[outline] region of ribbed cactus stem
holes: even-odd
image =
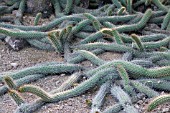
[[[4,81],[10,89],[15,89],[16,91],[17,87],[17,86],[13,79],[9,76],[5,76],[4,79]]]
[[[128,74],[125,69],[122,65],[117,65],[116,67],[118,72],[120,76],[125,82],[126,85],[128,85],[130,81],[129,82],[129,78]]]
[[[95,16],[94,16],[89,13],[85,13],[84,16],[89,19],[92,23],[94,28],[98,31],[101,29],[101,25],[99,21],[97,20]]]
[[[120,35],[117,30],[113,28],[112,29],[106,28],[104,28],[100,31],[103,33],[111,36],[114,37],[117,44],[123,44],[123,42],[120,36]]]
[[[164,5],[162,4],[160,0],[151,0],[152,2],[153,3],[161,10],[168,12],[168,8]]]
[[[139,37],[135,34],[131,34],[132,39],[134,40],[137,46],[140,51],[144,51],[144,47]]]
[[[155,97],[159,95],[159,93],[148,87],[141,83],[137,81],[131,81],[131,82],[136,89],[141,92],[145,94],[150,98]]]
[[[158,106],[167,102],[170,102],[170,94],[164,94],[166,95],[161,95],[153,99],[147,106],[147,111],[149,112],[156,108]]]
[[[110,106],[103,111],[102,113],[117,113],[121,111],[122,109],[123,111],[123,108],[121,104],[115,104],[111,106]]]
[[[112,93],[113,97],[115,97],[123,107],[126,107],[126,105],[130,104],[131,106],[132,102],[130,96],[119,86],[115,86],[117,85],[113,86],[112,85],[111,91],[111,95]]]
[[[132,11],[132,0],[127,0],[127,10],[131,15]]]
[[[161,30],[162,29],[164,30],[167,29],[168,25],[170,22],[170,10],[169,10],[165,17],[161,26]]]
[[[23,99],[19,93],[15,90],[9,90],[9,94],[16,103],[18,106],[19,106],[24,103],[25,103]]]
[[[126,10],[126,8],[125,7],[121,7],[118,11],[117,14],[120,15],[124,14]]]
[[[100,110],[101,105],[102,106],[104,99],[106,95],[109,91],[110,83],[108,80],[107,82],[102,85],[101,86],[95,97],[93,98],[92,103],[91,113],[94,113],[98,111],[96,110]]]
[[[42,14],[43,13],[37,13],[37,14],[34,20],[34,24],[35,26],[38,25],[40,18],[41,20]]]
[[[42,98],[44,102],[45,100],[47,102],[51,101],[52,97],[52,96],[45,91],[39,87],[32,85],[25,85],[21,86],[18,90],[19,90],[19,92],[23,93],[24,92],[28,92],[36,95]]]
[[[73,6],[74,0],[67,0],[67,4],[66,4],[65,8],[64,12],[65,10],[65,14],[67,14],[71,13]]]
[[[138,23],[129,25],[122,25],[115,28],[119,33],[126,32],[130,32],[139,30],[143,28],[149,20],[151,18],[152,14],[152,10],[150,9],[148,9],[145,13],[142,18]]]
[[[57,52],[62,53],[63,51],[63,47],[61,41],[58,39],[57,34],[59,34],[58,31],[56,35],[56,33],[49,33],[48,36],[49,41],[50,40]]]
[[[78,50],[77,53],[78,53],[83,57],[84,57],[90,61],[94,64],[96,65],[100,65],[104,64],[105,61],[104,61],[96,56],[96,55],[89,51],[83,50]]]
[[[47,36],[47,33],[46,32],[42,32],[30,31],[24,31],[20,30],[16,29],[18,30],[14,29],[9,29],[0,27],[0,33],[5,34],[5,35],[13,37],[22,38],[26,39],[27,37],[27,39],[30,38],[28,39],[33,38],[39,39],[37,38],[43,38]]]

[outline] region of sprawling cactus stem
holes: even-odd
[[[166,95],[161,95],[153,99],[147,106],[147,111],[149,112],[156,108],[158,106],[164,103],[169,102],[170,102],[170,94],[164,94]]]
[[[47,65],[37,66],[29,67],[14,73],[8,75],[12,78],[15,79],[17,79],[22,78],[29,75],[36,74],[49,74],[69,72],[79,71],[84,68],[81,67],[81,66],[74,64],[58,64],[56,65]],[[4,76],[0,76],[0,80],[1,82]]]
[[[122,7],[121,3],[117,0],[112,0],[112,4],[113,2],[115,4],[117,8],[121,8]]]
[[[169,82],[165,80],[155,79],[140,79],[139,82],[140,82],[151,88],[155,88],[153,89],[159,90],[170,91],[170,83]]]
[[[129,77],[126,71],[123,66],[118,64],[117,66],[116,66],[119,73],[119,74],[123,80],[124,80],[126,85],[128,85],[130,81],[129,82]]]
[[[130,87],[130,82],[128,73],[126,71],[123,66],[118,64],[116,67],[117,67],[117,70],[121,78],[122,78],[124,82],[123,86],[124,84],[124,87],[125,91],[129,93],[130,95],[134,95],[133,89],[131,85]]]
[[[39,24],[38,23],[42,16],[42,13],[37,13],[37,14],[34,20],[34,24],[35,26]]]
[[[73,6],[74,0],[67,0],[67,4],[66,4],[65,8],[64,12],[65,10],[65,14],[67,14],[71,13],[71,12]]]
[[[9,90],[9,92],[10,96],[11,96],[18,106],[19,106],[24,103],[25,103],[23,99],[19,93],[15,90]]]
[[[131,34],[132,39],[134,40],[137,46],[140,51],[144,51],[144,47],[139,37],[135,34]]]
[[[47,102],[51,101],[52,97],[52,96],[45,91],[39,87],[32,85],[25,85],[21,86],[18,90],[20,91],[18,92],[24,93],[22,92],[27,92],[32,93],[42,98],[43,100],[43,101]]]
[[[168,25],[170,22],[170,10],[169,10],[165,17],[161,26],[161,30],[162,29],[164,30],[167,29]]]
[[[101,29],[101,25],[100,22],[95,18],[97,17],[95,17],[89,13],[85,13],[84,16],[86,16],[92,23],[94,28],[98,31]]]
[[[123,106],[119,103],[120,104],[116,104],[105,109],[102,113],[117,113],[121,111],[122,109],[123,111]]]
[[[170,76],[170,66],[163,67],[159,68],[149,69],[144,68],[138,65],[136,65],[132,63],[125,61],[117,60],[115,60],[104,64],[93,70],[88,72],[89,75],[91,75],[95,73],[99,70],[110,67],[111,66],[115,66],[119,64],[123,66],[126,70],[130,76],[131,77],[138,78],[143,77],[158,78],[166,76]]]
[[[131,82],[136,89],[145,94],[150,98],[155,97],[159,95],[159,93],[148,87],[143,84],[138,82],[139,81],[131,81]]]
[[[93,99],[92,102],[92,106],[91,113],[96,113],[98,110],[99,112],[99,110],[103,103],[105,97],[109,90],[110,86],[110,82],[108,81],[102,85],[99,90],[97,94]]]
[[[111,90],[111,94],[118,100],[120,104],[122,104],[123,107],[127,106],[125,105],[128,104],[132,104],[131,100],[128,94],[122,90],[122,88],[118,86],[112,86]]]
[[[42,32],[30,31],[24,31],[20,30],[16,29],[18,30],[14,29],[9,29],[0,27],[0,33],[4,34],[8,36],[20,38],[30,38],[28,39],[33,38],[39,39],[37,38],[43,38],[47,36],[47,33],[46,32]]]
[[[51,0],[53,6],[55,10],[55,16],[57,16],[60,12],[61,14],[61,9],[60,5],[59,0]]]
[[[5,76],[4,78],[4,82],[7,84],[10,89],[15,89],[16,91],[17,87],[16,84],[12,78],[8,76]]]
[[[96,65],[100,65],[104,64],[105,60],[104,62],[103,60],[99,58],[91,52],[90,51],[82,50],[78,50],[80,51],[76,51],[83,57],[84,57],[90,61],[94,64]]]
[[[160,9],[164,11],[168,12],[168,8],[159,1],[161,0],[152,0],[153,3]]]
[[[102,33],[115,37],[115,40],[117,44],[123,44],[123,42],[120,36],[120,35],[117,30],[113,28],[111,29],[107,28],[103,28],[101,31]]]
[[[151,18],[152,14],[152,10],[150,9],[148,9],[145,13],[141,20],[136,24],[129,25],[125,25],[119,26],[115,28],[119,33],[123,32],[127,32],[136,31],[143,28],[149,20]]]
[[[118,11],[117,14],[120,15],[125,14],[123,13],[127,10],[126,9],[125,7],[121,7]]]
[[[73,73],[63,84],[62,82],[62,85],[55,90],[51,91],[50,93],[54,94],[55,93],[64,91],[68,89],[72,86],[73,86],[74,83],[78,82],[78,80],[82,77],[82,73],[80,72],[75,72],[77,73]]]
[[[131,15],[132,11],[132,0],[127,0],[127,10]]]
[[[62,53],[63,53],[63,46],[62,48],[61,40],[59,40],[57,36],[59,36],[59,32],[55,32],[57,33],[49,33],[48,36],[49,41],[50,40],[57,52]]]

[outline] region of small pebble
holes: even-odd
[[[16,63],[10,63],[10,64],[12,67],[17,68],[18,66],[18,64]]]

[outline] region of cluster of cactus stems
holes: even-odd
[[[12,72],[0,73],[0,83],[5,82],[4,86],[0,86],[0,96],[8,93],[18,106],[15,112],[31,113],[35,111],[45,104],[53,102],[57,102],[80,95],[97,86],[100,87],[98,92],[91,102],[91,113],[117,113],[123,110],[127,113],[139,113],[138,109],[134,107],[133,103],[139,100],[136,95],[139,93],[143,93],[149,98],[154,98],[146,107],[146,111],[150,112],[158,106],[166,102],[170,102],[170,94],[162,95],[157,91],[165,91],[168,93],[170,90],[170,22],[170,2],[167,0],[112,0],[107,4],[100,1],[103,0],[88,0],[89,6],[91,9],[81,7],[81,0],[51,0],[51,4],[53,5],[55,11],[54,13],[56,18],[47,24],[45,25],[39,25],[39,21],[42,16],[41,12],[36,15],[34,22],[34,26],[26,26],[22,24],[23,17],[26,6],[26,0],[10,0],[6,3],[8,6],[0,4],[0,39],[2,40],[7,36],[26,40],[29,44],[36,48],[51,51],[55,51],[59,54],[64,54],[65,62],[48,62]],[[48,92],[41,88],[34,85],[28,84],[39,79],[56,74],[60,74],[62,73],[68,73],[72,75],[58,88]],[[97,56],[106,52],[120,53],[124,56],[118,60],[104,60]],[[14,8],[18,8],[18,11],[16,15],[15,25],[2,22],[7,17],[3,15],[11,12]],[[26,103],[20,93],[25,93],[28,92],[38,96],[38,99],[31,103]],[[108,94],[111,94],[117,103],[109,107],[102,111],[102,107]],[[91,61],[92,67],[81,66],[81,62],[86,60]],[[81,81],[83,76],[84,76],[88,79],[75,86],[74,83]],[[100,6],[101,2],[104,6]]]

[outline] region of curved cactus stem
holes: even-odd
[[[137,46],[140,51],[144,51],[144,47],[139,37],[135,34],[131,34],[132,39],[134,40]]]
[[[15,90],[9,90],[9,95],[11,96],[18,106],[20,106],[20,105],[25,103],[23,99],[19,93]]]
[[[17,89],[17,85],[16,84],[12,78],[8,76],[6,76],[2,79],[4,79],[4,81],[9,88],[9,89],[16,90]]]
[[[92,103],[91,113],[94,113],[100,110],[101,105],[102,106],[104,99],[106,95],[109,91],[110,86],[110,82],[108,81],[102,85],[101,86],[95,97],[93,98]]]
[[[161,95],[153,99],[147,106],[147,111],[149,112],[156,108],[158,106],[166,102],[170,102],[170,94],[165,94],[167,95]]]
[[[25,85],[21,86],[18,90],[19,90],[19,92],[23,93],[24,92],[28,92],[36,95],[42,98],[44,100],[42,101],[49,102],[50,102],[52,98],[52,96],[45,91],[39,87],[32,85]]]
[[[41,20],[42,14],[43,13],[37,13],[35,18],[34,21],[34,25],[37,26],[39,22],[40,18]]]
[[[146,86],[143,84],[136,81],[131,81],[131,82],[136,89],[145,94],[150,98],[155,97],[159,95],[159,93]]]
[[[93,26],[97,31],[101,29],[101,25],[99,21],[92,15],[89,13],[85,13],[84,16],[90,20],[92,22]]]
[[[114,105],[109,107],[105,109],[102,113],[117,113],[121,111],[122,109],[123,111],[123,108],[121,104],[116,104]]]

